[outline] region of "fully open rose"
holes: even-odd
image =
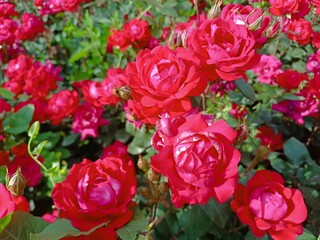
[[[301,192],[298,190],[284,187],[284,179],[278,173],[267,170],[260,170],[249,180],[247,186],[239,184],[235,193],[233,201],[231,203],[232,210],[235,211],[241,221],[250,226],[253,233],[256,237],[261,237],[268,233],[274,240],[291,240],[296,239],[297,235],[303,234],[303,228],[301,223],[307,218],[307,211]]]
[[[160,136],[163,136],[163,148],[159,142],[152,141],[156,148],[161,149],[159,153],[151,158],[151,165],[153,169],[167,177],[172,191],[172,202],[176,207],[180,207],[186,204],[205,204],[209,201],[210,197],[214,197],[218,202],[222,203],[228,200],[233,193],[237,183],[238,177],[238,172],[237,165],[240,160],[240,153],[232,145],[236,138],[237,134],[224,120],[219,120],[213,123],[211,118],[207,123],[203,114],[199,113],[192,116],[187,116],[187,122],[180,118],[178,121],[167,121],[173,125],[161,130]],[[160,138],[156,132],[156,138]],[[171,126],[175,129],[170,131]]]
[[[126,71],[129,77],[129,84],[132,89],[132,94],[133,100],[128,100],[128,105],[133,114],[145,123],[155,124],[164,110],[172,116],[176,116],[181,115],[191,109],[191,102],[189,97],[199,95],[205,90],[207,83],[206,77],[198,70],[199,60],[195,56],[186,50],[181,48],[173,51],[166,47],[159,46],[151,50],[147,49],[139,52],[136,62],[130,63],[127,66]]]
[[[61,212],[61,217],[70,219],[73,225],[81,230],[86,231],[102,223],[106,223],[107,227],[102,227],[99,232],[103,231],[110,239],[116,239],[115,229],[119,228],[124,225],[132,219],[133,213],[129,208],[134,205],[132,199],[136,191],[136,180],[134,166],[132,160],[128,161],[117,157],[107,157],[93,162],[84,158],[81,164],[74,164],[65,180],[61,183],[56,184],[53,190],[52,196],[56,207]],[[110,233],[113,233],[111,238]]]

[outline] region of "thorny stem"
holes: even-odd
[[[310,146],[311,143],[316,134],[319,129],[319,121],[317,121],[317,122],[312,130],[312,131],[306,143],[306,146]]]

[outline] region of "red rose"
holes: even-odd
[[[5,44],[6,44],[10,45],[14,43],[15,39],[15,33],[18,28],[18,25],[14,20],[7,18],[0,17],[0,45]]]
[[[56,184],[53,190],[52,197],[56,207],[60,212],[62,218],[67,218],[71,220],[73,226],[78,228],[83,231],[87,231],[96,226],[103,223],[107,223],[107,225],[103,230],[111,232],[127,223],[133,217],[133,213],[129,208],[134,205],[132,199],[136,191],[136,179],[134,165],[131,160],[127,161],[116,157],[109,157],[93,162],[84,158],[81,164],[74,164],[65,180],[61,183]],[[105,239],[106,235],[98,239]],[[114,233],[114,237],[107,239],[116,239]]]
[[[108,38],[108,44],[112,46],[113,47],[115,46],[120,48],[121,51],[125,51],[130,45],[131,43],[131,39],[128,33],[120,30],[114,30],[110,32],[112,33],[111,34]]]
[[[253,35],[256,40],[258,47],[261,47],[267,40],[266,36],[262,36],[269,24],[271,20],[271,16],[265,16],[263,10],[259,8],[253,8],[252,6],[248,5],[245,6],[240,4],[227,4],[222,10],[221,15],[221,19],[226,20],[232,19],[236,24],[241,25],[248,27],[248,29],[252,31]]]
[[[298,190],[284,187],[284,179],[278,173],[266,170],[261,170],[256,172],[254,176],[248,181],[247,186],[239,184],[234,195],[234,198],[231,203],[231,208],[237,215],[242,222],[249,225],[253,233],[256,237],[262,237],[267,233],[275,240],[285,240],[296,239],[297,235],[303,234],[303,228],[301,223],[307,218],[307,211],[301,192]]]
[[[28,202],[24,196],[15,196],[10,193],[4,185],[0,184],[0,197],[1,195],[0,202],[0,218],[2,218],[8,215],[13,212],[18,211],[23,211],[28,212],[30,207]]]
[[[132,19],[132,20],[124,24],[123,29],[124,32],[129,36],[130,36],[131,42],[134,48],[143,48],[148,47],[151,36],[151,30],[150,30],[148,22],[144,20]]]
[[[283,148],[283,144],[284,144],[281,133],[275,133],[273,130],[273,129],[266,125],[262,126],[261,125],[258,129],[259,133],[255,136],[261,140],[261,144],[268,147],[271,151],[280,150]]]
[[[16,11],[15,10],[15,6],[14,4],[6,3],[2,3],[4,2],[0,3],[0,17],[5,17],[18,16],[19,13]]]
[[[162,136],[163,146],[157,140],[153,139],[153,143],[157,144],[156,148],[160,149],[159,153],[151,158],[151,167],[156,171],[167,177],[172,193],[172,202],[176,207],[180,207],[186,204],[206,204],[212,196],[220,203],[227,201],[233,193],[237,184],[238,176],[238,170],[237,165],[240,160],[240,152],[232,146],[237,137],[236,131],[229,127],[224,120],[219,120],[213,123],[211,118],[206,121],[204,116],[200,113],[188,117],[184,120],[180,118],[176,121],[169,120],[171,127],[167,128],[162,128],[159,136]]]
[[[299,72],[291,69],[288,69],[283,72],[278,74],[276,77],[276,82],[279,86],[284,88],[288,91],[289,91],[294,88],[297,88],[303,80],[307,80],[308,78],[308,74]]]
[[[44,30],[44,24],[41,19],[40,19],[36,16],[32,14],[27,13],[23,13],[21,17],[21,25],[18,31],[18,38],[21,40],[33,40],[37,35],[38,34],[43,32]]]
[[[79,105],[79,99],[78,94],[75,90],[71,91],[65,90],[63,90],[53,95],[52,95],[48,102],[48,113],[52,122],[54,125],[58,125],[61,121],[62,119],[74,114],[77,109]]]
[[[121,142],[116,140],[115,142],[110,145],[106,147],[102,150],[101,158],[104,158],[112,156],[115,157],[120,157],[129,161],[131,158],[127,151],[128,146]]]
[[[287,35],[290,40],[293,40],[297,42],[302,45],[306,45],[306,44],[310,43],[311,39],[313,35],[313,30],[312,25],[309,21],[302,18],[299,19],[290,21],[285,30]]]
[[[10,156],[8,152],[4,150],[0,150],[0,166],[6,166],[10,161]]]
[[[277,16],[290,14],[293,19],[300,18],[301,18],[308,14],[310,10],[309,7],[308,2],[305,0],[269,0],[271,6],[269,10],[271,14]]]
[[[237,25],[231,20],[223,20],[219,18],[203,21],[197,30],[193,31],[191,35],[188,39],[188,47],[195,52],[196,56],[200,58],[202,66],[211,80],[215,80],[219,78],[230,81],[238,79],[242,77],[246,77],[245,72],[246,70],[250,70],[258,64],[261,56],[256,53],[254,48],[256,43],[252,33],[243,25]]]
[[[145,123],[155,124],[159,118],[163,111],[167,112],[172,116],[176,116],[181,115],[191,109],[191,105],[190,96],[198,96],[204,91],[207,85],[207,79],[198,68],[199,61],[194,55],[185,49],[179,48],[174,51],[165,46],[158,46],[151,50],[148,49],[140,51],[137,56],[136,61],[127,65],[126,71],[129,77],[129,86],[131,87],[133,100],[128,100],[128,107],[136,117]]]

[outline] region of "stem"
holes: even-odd
[[[31,158],[39,165],[40,165],[40,166],[46,174],[47,175],[48,175],[50,179],[53,186],[55,185],[55,183],[50,173],[48,173],[48,169],[38,160],[38,157],[34,156],[31,151],[31,143],[32,139],[30,138],[28,142],[28,147],[27,145],[28,151],[28,152]]]
[[[141,17],[153,7],[150,5],[146,8],[146,9],[141,12],[137,18],[139,21]]]

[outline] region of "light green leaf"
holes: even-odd
[[[108,224],[104,223],[97,226],[88,231],[84,232],[82,232],[76,228],[73,227],[69,219],[57,219],[55,222],[49,225],[39,233],[31,234],[30,236],[30,240],[58,240],[64,237],[87,235],[89,235],[90,234],[99,228]]]
[[[14,93],[13,93],[10,91],[4,88],[0,88],[0,96],[5,99],[12,100],[14,97]]]
[[[38,134],[40,129],[40,125],[39,121],[35,121],[31,126],[28,131],[28,135],[31,139],[32,140],[36,138]]]
[[[36,217],[26,212],[17,211],[12,214],[12,217],[10,222],[3,230],[0,235],[0,239],[3,240],[29,240],[29,237],[31,233],[38,233],[42,231],[44,228],[50,224],[44,220],[40,217]]]
[[[12,213],[2,218],[0,218],[0,234],[6,226],[10,223],[12,217]]]
[[[297,237],[296,240],[316,240],[317,238],[308,230],[304,228],[304,230],[303,234]]]
[[[5,118],[3,122],[3,128],[5,132],[13,134],[19,134],[25,132],[29,129],[29,124],[32,119],[34,111],[34,106],[30,104],[22,108],[17,112],[10,115]]]

